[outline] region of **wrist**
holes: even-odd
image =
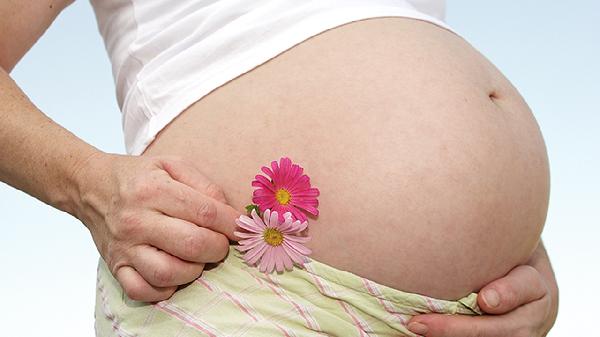
[[[70,193],[68,207],[66,211],[79,219],[87,226],[95,220],[90,213],[91,210],[100,208],[101,196],[107,187],[107,181],[109,178],[109,165],[114,155],[110,154],[94,149],[81,158],[73,167],[68,184],[70,187]]]

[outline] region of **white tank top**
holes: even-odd
[[[122,112],[122,121],[127,152],[134,155],[141,154],[152,141],[158,132],[189,106],[223,84],[267,61],[295,45],[324,31],[346,23],[367,18],[393,16],[416,18],[450,29],[443,21],[445,2],[440,0],[178,0],[90,0],[95,11],[99,26],[111,63],[116,86],[117,99]]]

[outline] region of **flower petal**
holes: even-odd
[[[259,267],[259,271],[264,272],[268,271],[267,270],[267,266],[270,259],[272,258],[271,255],[272,254],[271,249],[272,247],[268,245],[264,245],[266,246],[266,250],[262,255],[260,261]]]
[[[240,246],[239,251],[246,251],[252,249],[265,243],[263,237],[258,237],[260,238],[253,239],[243,240],[239,242]]]
[[[272,179],[274,176],[273,170],[272,172],[268,167],[264,166],[262,167],[261,168],[261,169],[266,175]]]
[[[291,215],[290,211],[285,213],[291,217],[284,217],[285,221],[280,224],[278,229],[285,235],[286,234],[291,234],[297,232],[293,229],[295,229],[293,225],[293,218],[292,220]]]
[[[306,221],[307,219],[306,215],[298,209],[295,207],[289,207],[290,210],[295,220]]]
[[[259,246],[245,253],[244,258],[249,265],[255,265],[257,261],[259,261],[266,251],[268,247],[267,246],[269,245],[266,244]]]
[[[281,246],[280,246],[282,253],[283,251],[282,258],[285,270],[291,270],[293,267],[293,262],[285,249],[283,245]]]
[[[296,191],[290,191],[293,197],[317,197],[321,194],[317,188],[307,188],[305,189],[299,189]]]
[[[268,199],[258,200],[257,198],[253,198],[252,200],[255,205],[256,203],[259,207],[259,209],[262,213],[263,212],[267,209],[270,209],[274,207],[275,205],[275,199]]]
[[[257,213],[255,209],[253,209],[251,213],[251,215],[255,223],[261,227],[262,229],[266,228],[266,226],[262,219],[260,217]]]
[[[284,244],[282,246],[283,248],[291,259],[296,263],[301,264],[304,262],[304,256],[299,253],[293,249],[288,246]]]
[[[262,235],[258,233],[251,233],[236,231],[234,231],[234,234],[238,237],[242,238],[243,239],[247,239],[252,238],[259,237]]]
[[[262,185],[263,186],[274,192],[275,192],[274,186],[272,182],[264,176],[262,175],[257,175],[256,174],[255,179],[252,183],[252,186],[256,186],[254,184],[255,182]]]
[[[284,241],[283,244],[286,245],[296,251],[302,255],[309,255],[313,252],[308,248],[299,243],[296,243],[292,241],[288,240],[289,241]]]
[[[268,273],[270,273],[274,270],[275,264],[275,257],[274,250],[272,246],[267,247],[267,251],[261,260],[261,267],[264,261],[265,267],[264,271]]]
[[[315,216],[319,214],[318,210],[314,207],[306,204],[295,204],[294,206],[300,209],[302,209],[306,211],[311,214],[315,215]]]
[[[287,235],[289,236],[285,236],[285,240],[286,240],[300,244],[303,244],[309,242],[311,239],[310,235],[305,237],[293,235]]]
[[[283,272],[284,268],[284,264],[283,257],[287,255],[286,254],[284,250],[281,246],[278,246],[273,249],[275,257],[275,267],[278,273],[279,272]]]
[[[270,215],[269,221],[269,226],[267,227],[278,228],[279,226],[279,216],[277,211],[272,211]],[[267,221],[267,217],[269,217],[269,213],[268,215],[265,211],[265,222]]]
[[[237,225],[241,228],[254,233],[262,233],[264,230],[264,228],[255,223],[253,220],[243,215],[242,215],[235,221]]]
[[[271,218],[272,210],[270,209],[266,209],[263,213],[263,220],[266,226],[266,228],[273,227],[271,223]]]
[[[280,170],[277,161],[272,161],[271,164],[271,168],[273,172],[273,176],[271,177],[275,185],[277,185],[277,182],[280,181]]]

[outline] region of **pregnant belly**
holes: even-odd
[[[314,185],[320,189],[320,216],[310,222],[312,258],[398,289],[446,299],[457,299],[503,275],[516,265],[525,262],[537,244],[546,215],[548,196],[548,171],[545,147],[535,120],[517,92],[497,70],[460,37],[429,23],[402,18],[380,18],[351,23],[323,33],[302,43],[246,74],[224,85],[190,107],[162,131],[144,155],[163,154],[179,155],[195,162],[202,171],[224,189],[230,203],[241,211],[251,200],[251,181],[261,166],[285,156],[302,165]]]

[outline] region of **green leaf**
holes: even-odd
[[[247,212],[249,216],[252,212],[252,210],[256,210],[257,214],[260,216],[261,216],[258,206],[254,204],[250,204],[245,207],[245,208],[247,211]]]

